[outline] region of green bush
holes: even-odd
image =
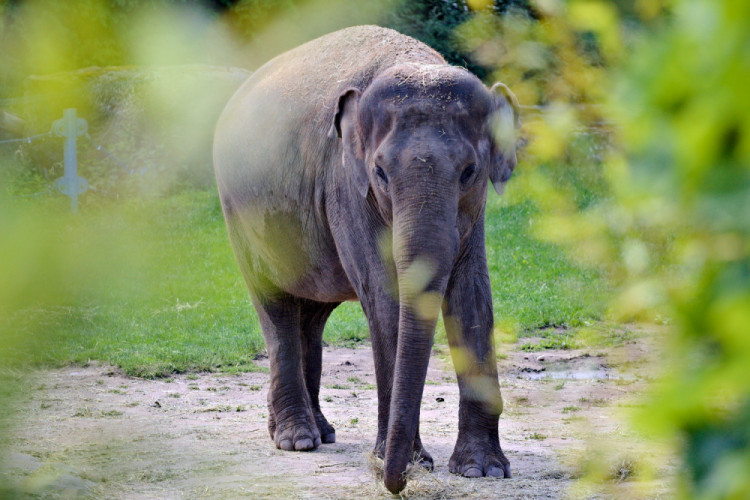
[[[546,111],[526,124],[525,132],[529,138],[527,173],[520,180],[524,190],[543,210],[536,232],[539,237],[568,246],[573,256],[603,270],[619,287],[609,315],[620,321],[655,321],[671,323],[669,341],[661,360],[668,374],[653,387],[635,423],[652,437],[671,438],[679,444],[685,466],[681,494],[691,498],[750,498],[750,376],[750,223],[750,99],[746,96],[750,81],[750,4],[737,0],[677,0],[669,2],[639,2],[625,9],[601,0],[581,0],[567,2],[544,2],[539,24],[525,18],[494,20],[479,15],[461,28],[476,51],[495,43],[503,46],[489,58],[527,104],[543,105]],[[602,162],[569,163],[577,129],[593,127],[608,123],[611,147],[602,152]],[[587,192],[571,189],[583,179]],[[608,482],[606,474],[595,479]]]
[[[219,114],[232,94],[251,73],[242,69],[193,65],[168,68],[94,68],[42,77],[30,77],[25,84],[26,96],[18,112],[25,118],[27,134],[47,133],[66,108],[76,108],[78,115],[88,121],[89,136],[79,136],[78,159],[80,175],[88,180],[94,197],[118,197],[134,195],[160,195],[184,188],[213,186],[213,176],[211,152],[214,125]],[[53,137],[18,146],[26,169],[35,171],[38,176],[50,181],[62,176],[62,138]],[[18,172],[16,189],[22,191],[27,187],[28,173]]]

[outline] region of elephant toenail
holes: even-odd
[[[322,436],[322,443],[328,443],[326,444],[335,443],[336,437],[335,431]]]
[[[297,440],[294,444],[294,449],[298,451],[309,450],[314,448],[312,439],[308,438],[304,438],[304,439]]]
[[[465,477],[472,478],[482,477],[482,472],[480,468],[473,466],[464,470],[463,474],[461,474]]]
[[[321,444],[321,439],[320,437],[316,437],[315,440],[314,444],[315,448],[319,447]]]
[[[486,472],[486,476],[489,477],[493,477],[500,478],[504,477],[504,473],[502,469],[499,468],[494,466],[489,466]]]
[[[288,439],[283,439],[285,440],[280,441],[279,446],[280,449],[288,451],[292,451],[294,448],[292,441]]]
[[[511,478],[511,471],[510,466],[509,464],[505,464],[504,466],[503,464],[504,473],[504,477],[507,478]]]

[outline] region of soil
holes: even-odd
[[[216,374],[181,374],[169,379],[147,380],[124,376],[115,368],[98,364],[41,372],[32,381],[1,459],[0,484],[43,496],[139,499],[154,498],[392,498],[377,478],[378,463],[370,454],[375,439],[377,402],[371,350],[367,344],[354,348],[325,348],[321,409],[336,429],[337,442],[310,452],[277,451],[266,430],[268,373]],[[502,345],[499,366],[505,406],[500,422],[501,445],[511,462],[513,479],[468,479],[449,474],[447,465],[457,434],[458,390],[446,347],[435,346],[423,398],[420,429],[423,442],[436,461],[432,474],[416,467],[403,496],[414,498],[559,498],[567,496],[669,497],[670,467],[661,465],[647,489],[636,488],[630,479],[638,473],[639,441],[627,428],[620,414],[646,386],[651,348],[642,334],[618,346],[597,350],[551,350],[524,352],[516,345]],[[594,493],[579,480],[600,447],[616,447],[615,460],[606,472],[610,477],[607,488]],[[258,364],[268,367],[267,358]]]

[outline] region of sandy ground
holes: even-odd
[[[276,450],[268,434],[266,420],[267,373],[178,375],[165,381],[128,378],[109,366],[72,367],[40,373],[30,385],[5,450],[0,475],[0,484],[50,497],[140,498],[392,498],[377,480],[369,453],[374,444],[377,402],[370,345],[359,348],[325,348],[321,407],[337,433],[337,442],[312,452],[287,452]],[[436,347],[425,386],[420,425],[423,442],[436,461],[434,473],[418,471],[403,494],[413,498],[554,498],[583,496],[578,480],[591,449],[611,441],[623,453],[622,463],[612,465],[612,476],[627,477],[633,473],[628,456],[637,442],[617,416],[647,384],[643,375],[650,350],[641,335],[618,347],[604,350],[551,350],[524,353],[516,344],[501,347],[507,358],[498,362],[506,407],[500,422],[501,443],[512,467],[513,479],[466,479],[449,474],[447,464],[456,438],[458,391],[446,347]],[[624,482],[613,481],[611,490],[596,496],[639,496]],[[669,496],[667,472],[660,472],[661,478],[647,496]]]

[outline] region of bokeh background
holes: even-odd
[[[530,333],[559,326],[544,339],[551,348],[597,342],[613,325],[656,324],[665,333],[658,377],[630,415],[629,423],[656,447],[666,445],[681,457],[678,494],[688,498],[750,498],[750,96],[750,4],[743,0],[493,0],[359,2],[340,0],[72,0],[1,0],[0,13],[0,440],[23,420],[12,403],[33,370],[95,360],[110,363],[135,376],[156,377],[192,370],[241,372],[254,369],[253,358],[264,349],[258,325],[228,245],[213,177],[210,155],[214,123],[230,94],[264,61],[303,42],[345,26],[368,23],[394,28],[434,46],[452,64],[465,66],[489,84],[503,80],[523,104],[520,164],[506,195],[487,199],[488,249],[498,341],[512,344]],[[74,215],[68,198],[54,190],[53,182],[63,175],[62,139],[48,133],[67,107],[88,121],[88,135],[78,136],[78,173],[90,183]],[[367,339],[367,325],[357,304],[347,304],[336,311],[325,334],[328,343],[356,343]],[[594,459],[580,483],[606,489],[607,474]]]

